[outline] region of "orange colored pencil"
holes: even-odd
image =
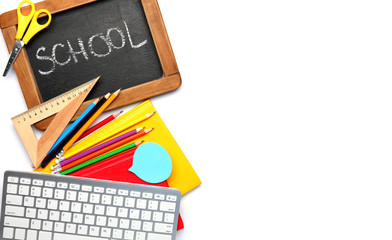
[[[111,94],[111,95],[108,99],[101,107],[83,126],[73,137],[63,148],[64,151],[67,151],[76,141],[84,132],[99,116],[115,99],[118,95],[120,91],[120,89],[115,92],[116,93]]]
[[[119,141],[99,150],[74,161],[61,167],[61,171],[63,171],[80,164],[93,158],[106,153],[110,151],[123,145],[127,144],[131,141],[141,137],[153,130],[154,129],[144,129],[133,135]]]

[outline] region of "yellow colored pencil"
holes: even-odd
[[[112,123],[111,128],[103,128],[94,133],[82,140],[67,151],[64,153],[64,157],[67,158],[71,157],[97,144],[124,130],[145,120],[151,117],[155,112],[151,112],[153,113],[146,114],[136,119],[120,119],[123,121],[119,121],[118,124],[113,124]]]

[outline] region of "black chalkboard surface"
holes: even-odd
[[[140,0],[100,0],[79,7],[64,11],[55,14],[49,27],[39,33],[39,37],[33,38],[26,47],[28,57],[43,101],[48,100],[98,76],[102,76],[90,94],[88,100],[102,96],[109,92],[113,92],[120,88],[125,89],[139,85],[163,77],[163,72],[141,2]]]

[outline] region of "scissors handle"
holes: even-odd
[[[37,33],[47,27],[50,23],[52,18],[50,13],[48,10],[44,9],[39,9],[41,10],[36,11],[32,19],[29,27],[25,35],[22,40],[26,45],[32,37]],[[45,13],[48,17],[48,19],[46,23],[44,24],[39,24],[37,20],[39,15],[42,13]],[[28,1],[30,0],[25,0]]]
[[[29,0],[22,0],[18,6],[17,10],[18,22],[18,26],[17,33],[15,38],[18,39],[22,39],[23,36],[30,22],[34,15],[35,11],[35,7],[34,3]],[[21,8],[24,3],[25,5],[25,3],[29,4],[31,6],[31,10],[29,14],[27,15],[26,16],[21,13]]]

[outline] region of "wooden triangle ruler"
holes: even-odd
[[[38,168],[41,162],[55,142],[60,136],[63,131],[87,96],[99,78],[99,77],[71,90],[45,102],[31,109],[12,118],[11,119],[29,155],[29,156],[33,163],[33,168]],[[39,140],[37,138],[32,127],[32,125],[42,120],[55,114],[57,114]]]

